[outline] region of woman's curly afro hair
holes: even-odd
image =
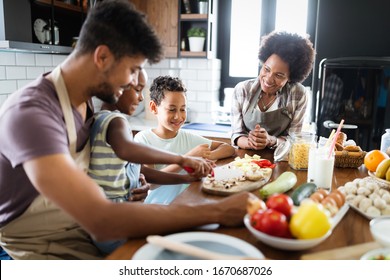
[[[262,64],[273,54],[277,55],[289,65],[290,74],[289,79],[290,82],[301,82],[307,78],[312,69],[316,52],[315,51],[312,42],[308,39],[294,33],[290,33],[282,31],[274,31],[266,35],[261,38],[261,43],[258,58]]]

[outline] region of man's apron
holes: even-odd
[[[12,258],[17,259],[100,259],[99,251],[91,242],[90,236],[76,223],[72,217],[59,208],[52,202],[40,194],[31,204],[23,214],[9,223],[0,230],[0,239],[1,245]],[[60,67],[58,66],[52,71],[52,78],[60,103],[64,116],[68,136],[70,153],[79,167],[86,171],[89,163],[90,149],[89,140],[81,152],[76,153],[77,141],[77,136],[72,109],[67,90],[62,76]]]

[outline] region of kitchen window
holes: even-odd
[[[317,1],[301,0],[220,0],[219,5],[218,44],[218,52],[217,57],[222,60],[221,80],[220,103],[221,106],[230,106],[229,98],[232,90],[237,83],[244,80],[256,77],[259,71],[258,50],[261,36],[265,35],[274,30],[284,30],[301,34],[309,34],[314,44],[315,19],[317,6]],[[308,78],[305,82],[307,83],[310,79]],[[230,110],[230,107],[224,110]]]

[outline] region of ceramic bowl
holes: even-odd
[[[370,221],[370,230],[373,237],[378,243],[385,247],[390,247],[390,217],[377,217],[379,218],[375,218]]]
[[[265,244],[275,248],[292,251],[297,250],[303,250],[311,248],[316,246],[328,238],[331,234],[333,230],[329,230],[325,235],[320,238],[312,239],[307,239],[303,240],[283,238],[272,236],[259,231],[251,226],[250,222],[250,218],[248,214],[244,218],[244,223],[248,230],[259,240]]]
[[[390,248],[378,248],[380,249],[375,249],[370,251],[363,255],[360,259],[363,260],[381,260],[385,259],[386,260],[390,260]]]

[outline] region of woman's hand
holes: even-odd
[[[269,136],[267,131],[258,124],[255,127],[255,129],[250,131],[248,135],[248,148],[250,149],[257,150],[261,150],[265,148],[266,148],[269,143],[269,140],[267,140],[271,137]]]
[[[150,189],[150,185],[146,180],[144,174],[140,173],[139,180],[141,182],[141,186],[137,188],[135,188],[131,190],[131,196],[129,197],[129,201],[142,201],[147,197],[149,189]]]

